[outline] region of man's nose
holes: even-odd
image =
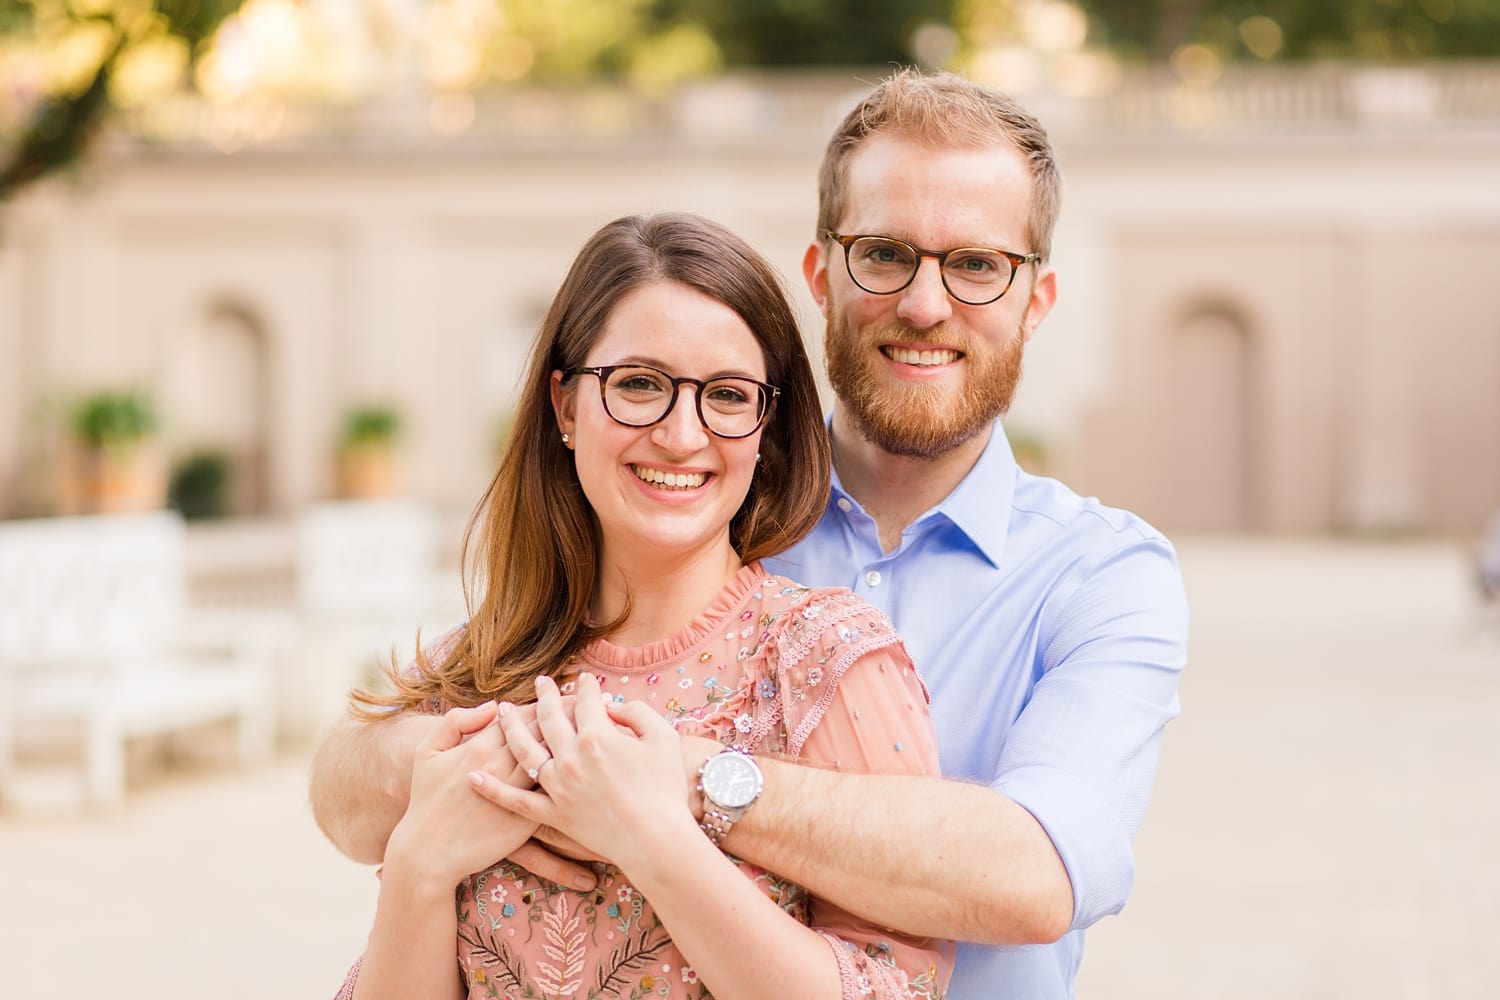
[[[952,301],[942,280],[941,267],[935,258],[923,257],[911,282],[900,294],[897,310],[897,315],[914,329],[927,329],[947,321],[952,316]]]

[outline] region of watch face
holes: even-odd
[[[702,777],[702,784],[706,795],[720,806],[733,809],[747,807],[759,795],[762,785],[762,776],[758,767],[749,757],[738,753],[721,753],[707,761]]]

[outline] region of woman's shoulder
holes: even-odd
[[[776,651],[772,666],[779,672],[794,670],[804,672],[814,667],[847,667],[855,659],[876,649],[899,645],[901,640],[888,616],[864,598],[843,587],[809,587],[784,577],[768,575],[764,582],[766,640]],[[812,674],[842,673],[842,669],[818,670]]]
[[[775,617],[775,623],[785,629],[795,626],[797,631],[821,631],[836,624],[856,620],[866,621],[868,628],[894,631],[894,627],[884,612],[864,598],[845,587],[812,587],[776,574],[766,574],[762,587],[765,610]]]

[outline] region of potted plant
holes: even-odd
[[[150,396],[139,390],[101,390],[80,400],[73,410],[71,426],[80,450],[77,466],[79,503],[85,513],[122,513],[157,509],[165,503],[166,475],[155,437],[159,422]]]
[[[227,488],[230,475],[230,458],[222,451],[205,449],[190,454],[177,463],[172,473],[168,495],[170,506],[180,511],[185,519],[192,520],[224,517],[227,512]]]
[[[400,416],[393,406],[381,404],[365,404],[353,408],[346,415],[338,448],[338,492],[341,497],[366,499],[388,497],[397,493],[397,475],[396,448],[401,428]]]

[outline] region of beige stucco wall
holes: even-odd
[[[1091,398],[1062,466],[1075,482],[1174,526],[1287,530],[1473,528],[1500,503],[1500,301],[1487,278],[1500,254],[1500,145],[1493,137],[1438,133],[1332,139],[1297,135],[1180,143],[1156,150],[1078,149],[1071,158],[1069,211],[1084,214],[1107,280],[1109,380]],[[1243,334],[1238,368],[1196,354],[1188,326],[1204,311],[1230,317]],[[1245,485],[1238,505],[1228,504],[1216,486],[1229,480]]]
[[[819,328],[799,272],[815,209],[814,175],[823,139],[849,88],[798,91],[795,122],[722,122],[602,136],[456,142],[322,141],[227,156],[203,149],[109,153],[78,183],[52,182],[6,207],[0,246],[0,515],[45,504],[50,442],[22,414],[101,383],[141,382],[161,400],[173,449],[258,433],[264,509],[283,514],[330,492],[333,440],[344,408],[366,398],[394,398],[408,419],[404,469],[410,490],[454,511],[471,505],[489,475],[495,430],[537,321],[579,243],[604,220],[631,212],[685,209],[715,217],[752,240],[787,276],[819,358]],[[1314,531],[1348,529],[1472,531],[1500,501],[1500,304],[1491,275],[1500,250],[1500,116],[1446,127],[1405,122],[1186,130],[1108,128],[1052,108],[1067,185],[1056,250],[1061,302],[1032,344],[1013,424],[1045,438],[1050,468],[1076,486],[1174,529]],[[235,372],[258,356],[260,381]]]

